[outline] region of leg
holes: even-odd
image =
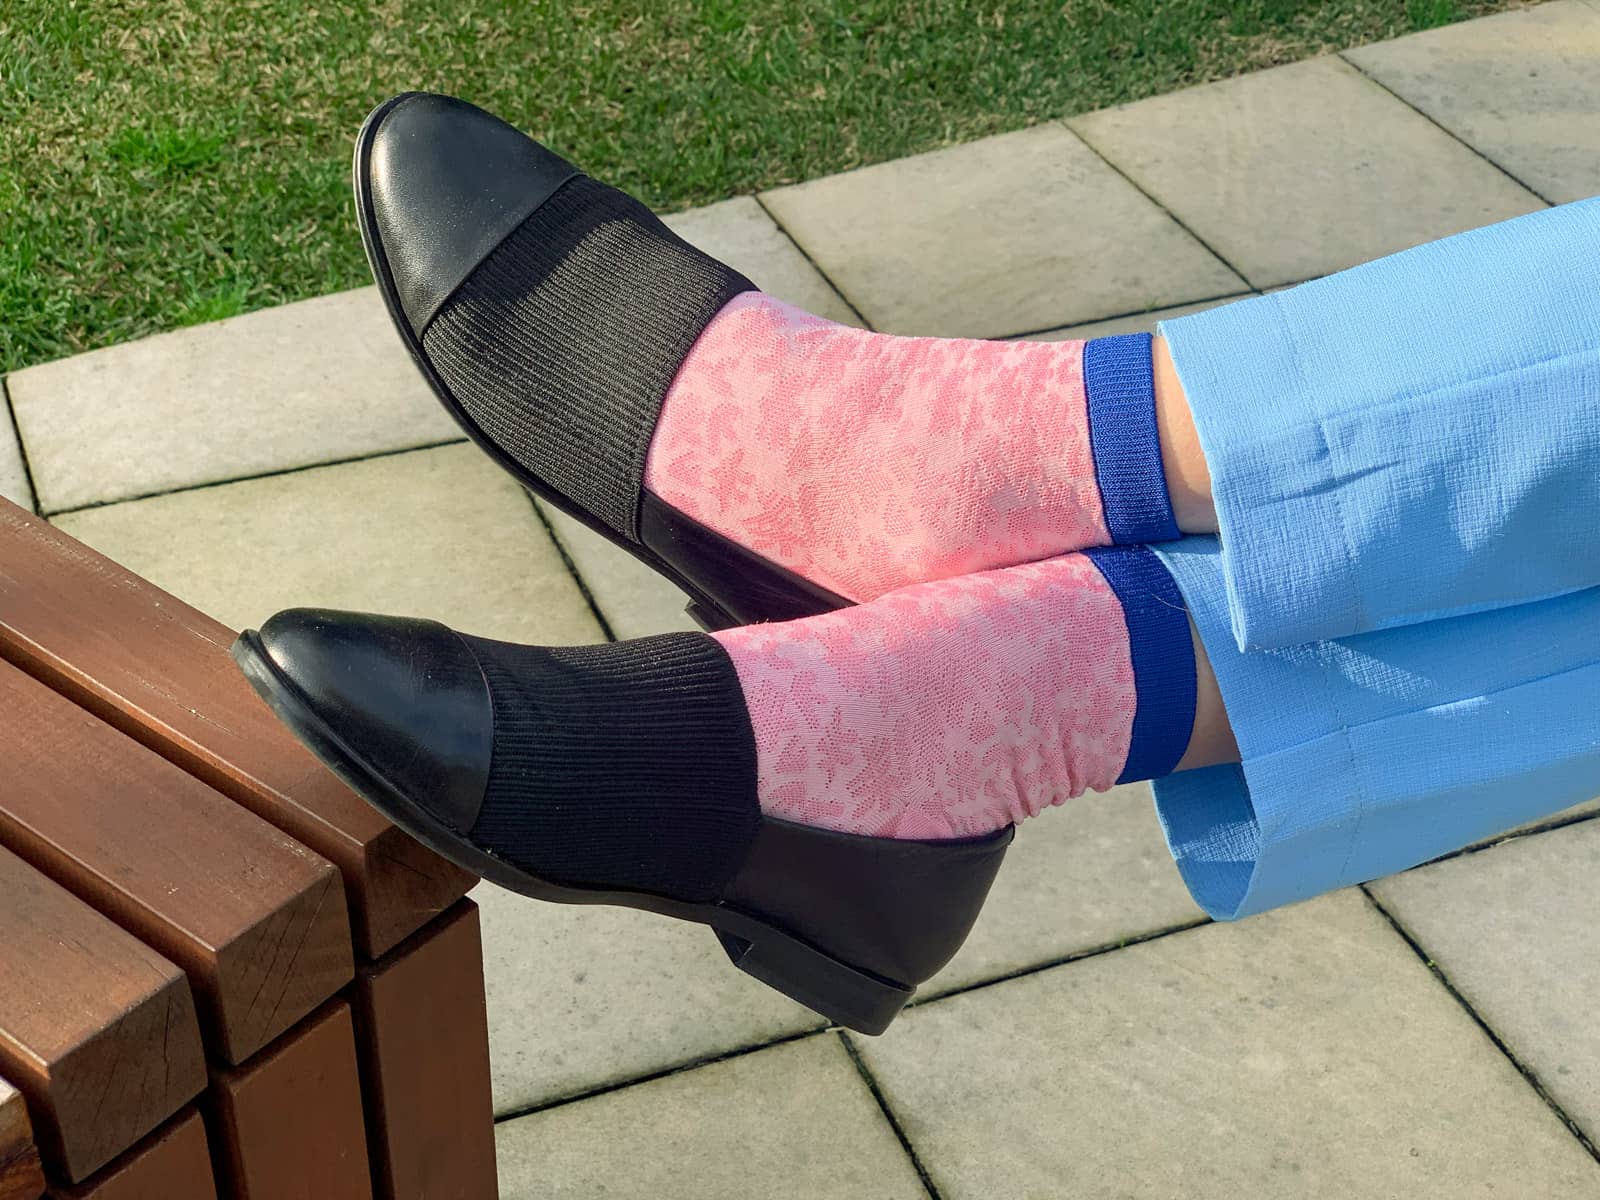
[[[1195,662],[1192,630],[1172,578],[1147,549],[1113,549],[915,586],[816,618],[705,635],[679,634],[592,647],[535,648],[477,639],[429,622],[293,609],[242,637],[235,653],[252,682],[295,733],[381,811],[446,856],[495,882],[550,901],[624,904],[710,924],[745,969],[855,1028],[875,1028],[962,943],[1017,821],[1081,793],[1216,757],[1220,708],[1208,671]]]
[[[1240,646],[1285,646],[1600,585],[1600,556],[1579,553],[1600,521],[1600,266],[1600,200],[1572,204],[1414,249],[1289,291],[1165,323],[1155,350],[1136,338],[1057,344],[892,337],[831,324],[785,306],[671,234],[651,213],[485,113],[445,97],[405,96],[375,112],[358,142],[358,212],[380,286],[423,373],[469,432],[524,484],[570,509],[682,585],[716,621],[728,624],[811,615],[908,585],[1109,544],[1148,544],[1219,529]]]
[[[1197,692],[1194,728],[1187,747],[1175,770],[1181,772],[1240,761],[1240,753],[1217,677],[1198,629],[1191,618],[1190,627],[1197,677]]]
[[[731,656],[751,717],[758,752],[760,804],[767,814],[852,834],[912,838],[972,836],[1023,820],[1083,792],[1237,758],[1216,681],[1171,580],[1148,550],[1099,551],[900,589],[867,604],[793,623],[752,626],[713,635]]]
[[[1242,754],[1242,764],[1175,774],[1154,784],[1158,807],[1177,863],[1198,903],[1219,920],[1239,917],[1403,869],[1600,794],[1600,743],[1595,736],[1595,698],[1600,695],[1600,588],[1536,603],[1278,650],[1240,653],[1233,642],[1221,554],[1215,539],[1192,538],[1158,551],[1173,572],[1207,647]]]
[[[1166,348],[1192,411],[1192,432],[1177,409],[1169,424],[1179,463],[1191,458],[1196,469],[1174,482],[1174,507],[1219,530],[1236,642],[1241,648],[1269,648],[1349,635],[1546,598],[1600,584],[1594,535],[1600,516],[1600,198],[1550,209],[1406,251],[1314,282],[1162,324]],[[1208,521],[1203,495],[1214,492],[1215,521]]]
[[[1138,545],[1179,536],[1162,477],[1148,337],[1053,343],[895,337],[833,324],[790,308],[679,239],[639,203],[593,179],[488,114],[449,98],[411,95],[379,108],[362,131],[357,150],[358,215],[380,289],[425,378],[469,433],[523,484],[570,510],[680,584],[713,616],[733,624],[810,615],[909,585],[1110,544]]]
[[[1155,407],[1165,479],[1178,528],[1185,534],[1213,534],[1217,532],[1217,517],[1210,473],[1195,425],[1193,414],[1165,339],[1157,336],[1152,342]]]

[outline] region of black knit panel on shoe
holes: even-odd
[[[472,840],[534,874],[556,882],[646,891],[692,902],[718,897],[744,859],[759,825],[754,734],[734,667],[721,645],[704,634],[681,633],[585,647],[540,648],[464,637],[482,666],[491,692],[495,722],[491,772]]]
[[[468,416],[512,459],[549,487],[579,503],[617,532],[635,541],[645,457],[665,393],[697,336],[729,299],[755,285],[674,235],[648,208],[617,190],[582,176],[563,185],[484,261],[441,309],[423,335],[424,349]]]

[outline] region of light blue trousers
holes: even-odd
[[[1156,549],[1178,584],[1210,657],[1241,752],[1243,763],[1175,774],[1154,783],[1157,806],[1173,855],[1195,899],[1213,918],[1232,919],[1407,868],[1600,794],[1600,587],[1524,605],[1278,650],[1241,653],[1233,641],[1221,552],[1214,538],[1193,538]]]
[[[1222,540],[1221,568],[1231,633],[1241,649],[1277,648],[1517,604],[1600,585],[1600,197],[1547,210],[1409,250],[1290,290],[1162,323],[1211,472]]]
[[[1398,871],[1600,794],[1600,198],[1549,210],[1424,246],[1290,290],[1162,324],[1211,470],[1221,535],[1155,547],[1177,582],[1214,667],[1243,763],[1173,775],[1154,784],[1157,806],[1176,863],[1195,898],[1214,918],[1234,918]]]

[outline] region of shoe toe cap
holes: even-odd
[[[575,167],[502,120],[457,98],[425,93],[407,93],[374,110],[358,139],[355,171],[359,214],[375,273],[418,338],[441,304],[494,248],[563,183],[579,174]]]
[[[438,622],[315,609],[290,609],[267,620],[256,635],[259,652],[270,663],[269,683],[252,671],[252,680],[303,740],[348,778],[374,776],[381,785],[459,833],[470,833],[482,804],[491,761],[494,726],[492,702],[477,659],[458,635]],[[368,795],[383,808],[389,796]]]

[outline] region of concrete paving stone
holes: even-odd
[[[1530,836],[1374,883],[1373,891],[1520,1062],[1530,1068],[1558,1105],[1596,1142],[1600,1144],[1600,1029],[1594,1020],[1594,997],[1600,993],[1600,910],[1595,881],[1600,878],[1600,821],[1590,821]]]
[[[484,884],[476,893],[483,910],[497,1111],[506,1112],[818,1025],[820,1019],[735,971],[706,930],[628,911],[538,905]],[[1200,919],[1164,847],[1146,786],[1136,786],[1085,797],[1022,828],[975,932],[954,961],[922,991],[926,997],[1076,953]]]
[[[496,1110],[509,1112],[823,1024],[820,1018],[737,972],[706,929],[628,910],[541,905],[485,884],[474,891],[483,911]],[[1146,786],[1081,798],[1071,809],[1048,814],[1022,829],[977,928],[952,964],[923,990],[926,996],[1199,918],[1163,845]]]
[[[1326,274],[1421,243],[1541,208],[1542,201],[1343,61],[1325,56],[1070,119],[1068,124],[1260,289]]]
[[[540,903],[483,883],[472,892],[482,913],[495,1112],[511,1112],[825,1025],[820,1017],[735,969],[708,928],[630,909]]]
[[[699,626],[684,612],[690,598],[661,575],[584,524],[542,501],[540,507],[612,632],[619,640],[667,632],[699,630]]]
[[[1002,337],[1076,324],[1120,313],[1163,307],[1246,290],[1237,276],[1062,126],[1052,123],[763,193],[768,209],[875,328],[901,334]]]
[[[1165,846],[1148,785],[1138,784],[1087,794],[1021,825],[978,922],[956,959],[918,992],[921,999],[1100,947],[1203,919],[1203,914],[1190,898]]]
[[[687,241],[738,270],[768,294],[817,315],[846,324],[860,325],[856,315],[753,197],[744,196],[664,217],[665,223]]]
[[[179,330],[25,369],[9,376],[7,384],[45,513],[459,438],[461,431],[439,405],[402,346],[374,288],[363,288]]]
[[[1499,14],[1348,51],[1343,56],[1545,198],[1559,204],[1600,194],[1600,12],[1579,0],[1554,0],[1522,10]]]
[[[1600,815],[1600,797],[1537,819],[1516,827],[1511,831],[1486,840],[1479,845],[1489,845],[1498,842],[1511,835],[1527,832],[1555,822]]]
[[[475,634],[523,642],[569,643],[601,640],[597,622],[524,493],[475,449],[462,444],[234,483],[77,512],[54,518],[62,529],[235,628],[256,624],[282,607],[312,606],[430,617]]]
[[[836,1036],[822,1034],[500,1124],[496,1132],[503,1200],[614,1196],[649,1197],[653,1200],[749,1200],[754,1197],[803,1197],[807,1200],[842,1200],[868,1196],[888,1200],[921,1200],[926,1194],[911,1163]]]
[[[1155,333],[1158,322],[1207,310],[1238,299],[1247,298],[1254,293],[1244,293],[1235,296],[1137,313],[1120,317],[1026,335],[1022,340],[1053,341],[1094,338],[1141,332]]]
[[[1598,1165],[1359,891],[1346,891],[1235,924],[1209,925],[915,1008],[881,1038],[855,1041],[941,1197],[1108,1196],[1128,1197],[1337,1196],[1592,1198],[1600,1187]]]
[[[34,510],[34,497],[28,481],[20,446],[10,412],[5,403],[5,388],[0,382],[0,496],[30,510]]]

